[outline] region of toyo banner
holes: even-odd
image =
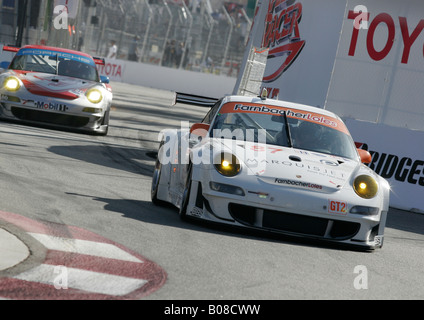
[[[254,48],[269,49],[261,87],[268,88],[268,97],[325,108],[336,113],[344,119],[352,135],[361,147],[369,150],[373,157],[370,167],[389,180],[392,188],[391,206],[401,209],[424,212],[424,200],[422,196],[424,189],[424,107],[424,2],[420,0],[276,0],[259,0],[257,5],[244,60],[245,64],[249,53]],[[241,81],[240,76],[232,93],[239,92]]]
[[[341,116],[415,130],[424,131],[424,109],[422,105],[424,98],[424,53],[423,49],[424,41],[424,2],[420,0],[406,0],[402,1],[390,0],[379,1],[365,0],[348,0],[341,31],[341,33],[325,107],[337,113]],[[358,9],[364,10],[359,14]]]

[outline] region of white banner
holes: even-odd
[[[99,74],[100,75],[109,77],[111,81],[115,81],[122,82],[125,71],[126,62],[122,60],[108,59],[106,59],[105,65],[97,65],[97,67]]]
[[[424,131],[424,54],[423,50],[424,38],[424,0],[387,0],[383,1],[367,0],[349,0],[344,15],[344,21],[326,104],[326,108],[339,114],[340,116],[386,124],[392,126]],[[361,8],[362,12],[358,13]]]
[[[269,47],[269,53],[262,86],[268,88],[269,97],[311,105],[323,107],[324,105],[336,54],[346,3],[342,1],[328,0],[259,0],[249,40],[248,47],[253,46],[258,48]]]

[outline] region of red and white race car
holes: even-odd
[[[65,128],[105,135],[108,131],[113,94],[107,77],[100,77],[95,64],[104,64],[104,59],[94,58],[87,54],[77,51],[53,47],[33,45],[29,45],[21,48],[4,46],[3,51],[17,52],[11,62],[2,62],[0,67],[6,70],[0,74],[0,119],[15,120],[22,122],[46,125],[61,128]]]

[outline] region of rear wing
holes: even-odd
[[[10,52],[15,53],[17,53],[20,49],[20,47],[18,47],[11,45],[5,45],[2,47],[2,51]],[[1,61],[0,64],[0,72],[2,72],[6,69],[8,69],[10,64],[10,61]],[[9,58],[12,59],[12,57]]]
[[[104,66],[106,63],[105,64],[105,60],[104,58],[94,57],[93,58],[93,59],[96,65],[100,65]]]
[[[9,45],[7,46],[3,46],[3,50],[2,48],[3,51],[13,52],[17,53],[20,49],[20,47],[18,47]]]
[[[220,99],[202,96],[183,93],[175,92],[173,105],[175,105],[178,103],[182,103],[196,106],[207,107],[213,107]]]

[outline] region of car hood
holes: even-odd
[[[76,99],[85,93],[90,88],[99,83],[91,81],[70,77],[44,73],[34,72],[14,71],[10,71],[10,75],[13,75],[19,78],[22,82],[26,90],[33,94],[53,97],[70,100]]]
[[[356,174],[362,165],[359,161],[325,154],[286,147],[240,141],[228,140],[214,141],[214,147],[223,147],[223,151],[227,152],[231,151],[243,164],[246,169],[245,174],[255,176],[264,183],[268,184],[298,188],[321,192],[333,192],[339,190],[351,179],[352,175]]]

